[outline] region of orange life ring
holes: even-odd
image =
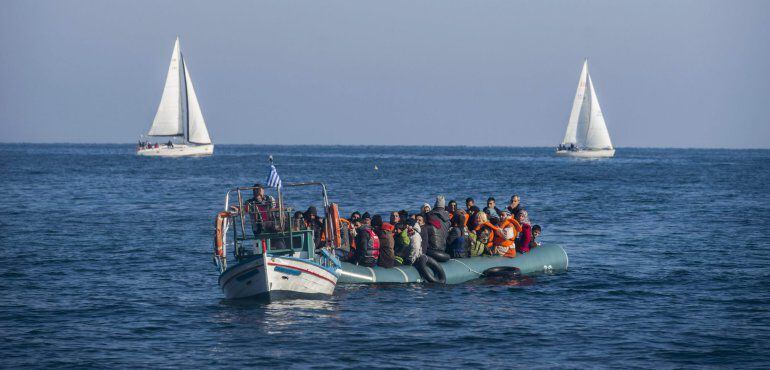
[[[219,257],[224,257],[224,230],[227,219],[231,217],[229,212],[224,211],[218,213],[215,219],[215,227],[214,250],[214,254]]]
[[[331,221],[331,225],[333,229],[334,234],[334,239],[333,243],[335,248],[341,248],[341,239],[340,222],[339,209],[337,203],[332,203],[329,208],[330,212],[329,213],[329,217]]]

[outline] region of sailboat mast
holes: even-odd
[[[189,95],[187,92],[186,64],[184,60],[183,55],[180,50],[181,77],[182,82],[181,83],[180,94],[184,91],[184,95],[180,101],[184,103],[183,111],[183,115],[179,115],[184,118],[184,126],[185,130],[184,134],[185,142],[189,142],[189,135],[190,131],[189,122]]]

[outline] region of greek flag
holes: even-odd
[[[270,187],[281,188],[282,183],[280,178],[274,165],[270,164],[270,173],[267,180],[267,186]]]

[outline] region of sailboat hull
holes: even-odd
[[[209,156],[213,154],[214,148],[214,144],[200,145],[191,145],[179,144],[172,147],[168,147],[165,145],[161,145],[157,148],[141,148],[137,149],[137,155],[142,156],[167,157],[177,157],[200,156]]]
[[[601,150],[579,150],[575,151],[563,150],[556,150],[556,156],[564,157],[587,158],[608,158],[613,157],[615,153],[615,149],[603,149]]]

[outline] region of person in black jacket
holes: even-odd
[[[513,215],[517,220],[519,216],[519,214],[523,208],[521,204],[520,203],[520,198],[518,195],[514,194],[510,199],[510,203],[507,209],[511,215]]]
[[[486,207],[482,210],[489,215],[491,217],[495,217],[499,218],[500,216],[500,209],[495,206],[496,202],[494,197],[489,197],[487,201],[487,207]]]
[[[445,199],[441,194],[436,198],[435,207],[427,214],[426,226],[428,233],[428,249],[440,252],[446,252],[446,241],[450,225],[450,217],[448,213],[445,209]]]

